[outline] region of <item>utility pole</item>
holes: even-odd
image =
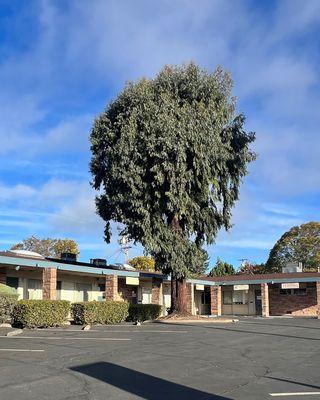
[[[118,241],[119,245],[120,244],[121,250],[124,254],[125,256],[125,263],[127,264],[129,260],[129,250],[132,246],[129,241],[126,235],[121,235]]]

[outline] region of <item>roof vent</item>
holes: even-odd
[[[60,255],[61,260],[73,262],[77,261],[77,254],[68,252],[64,252],[66,253],[61,253],[61,257]]]
[[[282,273],[293,273],[302,272],[302,263],[300,262],[289,262],[291,263],[287,263],[285,267],[282,268]]]
[[[106,259],[94,258],[95,259],[90,259],[90,264],[92,264],[96,266],[105,266],[107,265],[107,261]]]

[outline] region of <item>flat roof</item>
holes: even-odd
[[[320,281],[320,272],[301,272],[299,273],[280,273],[260,274],[252,275],[240,274],[230,275],[218,277],[201,277],[196,280],[199,282],[210,282],[216,285],[231,285],[238,284],[273,283],[298,282],[311,282]]]
[[[35,257],[23,256],[7,251],[2,251],[0,254],[0,265],[8,265],[29,267],[36,268],[46,268],[53,267],[65,271],[97,275],[114,275],[128,277],[157,277],[166,279],[166,276],[157,271],[151,271],[129,270],[112,268],[112,266],[101,267],[90,263],[75,261],[71,261],[42,257]]]

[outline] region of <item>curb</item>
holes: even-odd
[[[14,330],[9,332],[4,336],[10,337],[19,335],[19,334],[23,333],[23,330],[21,329],[16,329]]]

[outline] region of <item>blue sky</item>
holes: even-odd
[[[242,185],[240,200],[234,210],[232,230],[219,233],[216,244],[208,248],[212,265],[217,256],[239,266],[239,258],[247,258],[254,262],[264,262],[272,245],[291,226],[312,220],[319,220],[320,170],[319,102],[320,98],[319,62],[320,4],[318,0],[294,1],[225,1],[205,0],[113,1],[109,0],[29,1],[0,0],[0,248],[5,249],[29,235],[75,238],[80,246],[82,260],[92,257],[106,257],[110,262],[123,260],[117,253],[116,236],[109,246],[103,242],[103,222],[95,215],[94,194],[89,184],[88,164],[90,157],[88,138],[93,119],[122,88],[126,80],[136,80],[143,76],[152,77],[163,65],[194,61],[211,71],[219,64],[232,73],[235,82],[234,93],[238,98],[238,109],[247,115],[247,128],[257,133],[255,148],[259,155]],[[141,253],[141,248],[132,248],[131,256]]]

